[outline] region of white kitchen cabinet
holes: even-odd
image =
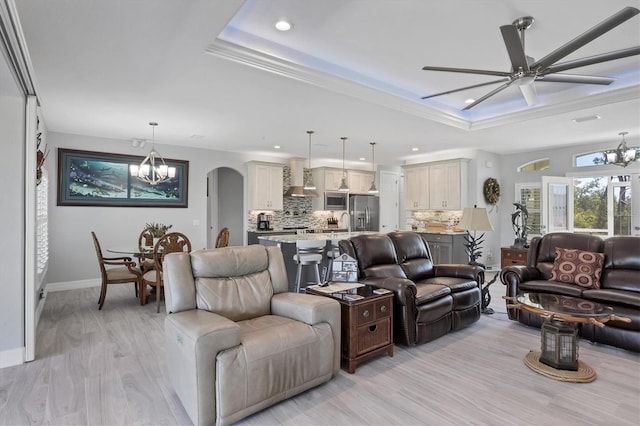
[[[405,167],[405,209],[410,210],[460,210],[466,205],[467,193],[467,160],[463,159],[442,162],[426,163]]]
[[[321,167],[312,169],[312,173],[313,179],[317,189],[316,190],[319,194],[326,191],[338,191],[341,184],[341,180],[343,175],[342,169]]]
[[[283,210],[283,166],[278,164],[255,162],[248,162],[248,198],[249,210]]]
[[[361,171],[353,170],[348,170],[348,180],[349,192],[352,194],[367,194],[373,180],[374,176],[372,172]]]
[[[429,201],[430,209],[441,210],[461,210],[464,206],[466,199],[466,168],[466,161],[456,160],[454,161],[430,164],[429,167],[429,180],[430,184],[429,197]]]
[[[404,181],[405,196],[404,207],[408,210],[422,210],[429,209],[429,199],[428,195],[429,179],[429,167],[423,164],[404,168]]]

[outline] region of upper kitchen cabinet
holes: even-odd
[[[342,169],[321,167],[312,169],[313,179],[317,189],[316,190],[318,194],[320,194],[325,191],[338,191],[341,184],[341,180],[343,175]]]
[[[465,205],[467,196],[466,192],[467,184],[467,160],[456,160],[439,163],[434,163],[429,165],[429,201],[430,209],[437,210],[461,210]]]
[[[467,172],[468,164],[466,159],[457,159],[450,161],[418,164],[405,167],[405,209],[410,210],[461,210],[466,203],[467,195]]]
[[[404,167],[404,176],[405,198],[404,205],[406,210],[422,210],[429,209],[429,169],[428,165],[422,164],[418,165]]]
[[[249,210],[283,210],[283,166],[278,164],[257,162],[248,162],[248,198]]]
[[[374,176],[372,172],[361,171],[355,170],[348,170],[348,180],[349,192],[352,194],[367,194],[373,180]]]

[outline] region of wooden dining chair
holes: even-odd
[[[215,248],[227,247],[229,242],[229,230],[227,227],[223,227],[218,234],[216,239]]]
[[[141,272],[136,269],[136,264],[131,257],[115,257],[105,258],[102,254],[101,247],[94,231],[91,232],[100,268],[102,280],[100,294],[98,304],[101,311],[106,297],[107,287],[110,284],[134,283],[134,289],[137,298],[142,278]]]
[[[177,232],[166,233],[166,234],[158,240],[153,249],[154,269],[146,272],[142,277],[142,287],[140,291],[140,296],[141,304],[146,304],[146,290],[147,286],[155,287],[157,312],[159,312],[161,293],[163,293],[162,264],[166,254],[176,252],[191,252],[191,244],[188,238],[184,234]]]
[[[140,233],[138,238],[139,260],[140,268],[143,275],[148,271],[154,269],[155,263],[152,254],[148,247],[153,247],[153,236],[149,230],[145,229]]]

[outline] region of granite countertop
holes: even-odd
[[[452,235],[458,235],[465,234],[468,232],[466,231],[456,231],[452,230],[440,231],[428,231],[423,230],[419,231],[413,231],[415,232],[427,234],[433,234]]]
[[[367,232],[353,232],[317,233],[312,233],[292,235],[264,235],[258,236],[258,239],[280,243],[294,243],[301,240],[330,240],[335,239],[339,240],[348,239],[349,237],[366,234],[380,234],[377,232],[365,231]]]
[[[280,229],[262,230],[255,229],[251,230],[248,230],[248,232],[252,232],[260,234],[266,234],[264,235],[279,233],[291,233],[295,234],[297,231],[297,229]],[[306,228],[308,229],[312,229],[315,231],[332,232],[347,232],[347,229],[342,228],[342,229],[319,228]],[[318,232],[316,233],[322,233]]]

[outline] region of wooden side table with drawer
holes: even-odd
[[[306,293],[317,295],[332,297],[341,304],[341,334],[342,358],[345,362],[349,373],[355,373],[356,367],[363,362],[385,353],[389,356],[393,356],[393,293],[389,291],[383,294],[374,293],[377,287],[367,285],[357,288],[357,293],[332,293],[328,294],[308,286]],[[361,299],[349,300],[353,294],[357,294]]]
[[[528,249],[522,248],[501,247],[501,268],[514,265],[526,265],[528,253]]]

